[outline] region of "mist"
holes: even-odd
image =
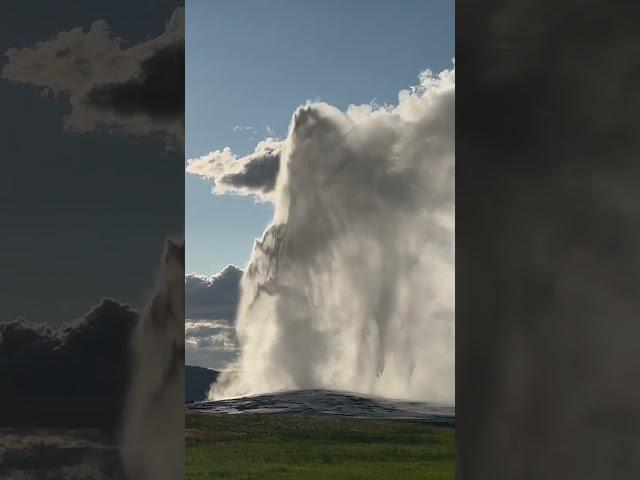
[[[217,399],[292,389],[320,388],[349,391],[369,395],[454,404],[454,266],[455,68],[435,75],[428,71],[420,73],[419,85],[400,92],[397,105],[351,105],[345,112],[324,103],[310,103],[297,109],[292,118],[286,140],[266,139],[252,155],[240,160],[245,171],[252,170],[247,159],[261,163],[260,152],[279,153],[279,165],[270,199],[275,205],[273,222],[255,245],[241,284],[241,295],[236,326],[241,355],[210,389],[210,398]],[[187,170],[223,182],[230,177],[220,168],[220,152],[212,152],[209,156],[190,161]],[[246,196],[247,183],[234,176]],[[256,198],[266,189],[256,184]],[[234,186],[228,182],[223,190],[226,194]],[[278,148],[264,149],[270,143]]]
[[[141,314],[141,319],[133,336],[131,350],[133,361],[130,384],[121,426],[120,451],[127,480],[178,480],[185,477],[184,428],[184,295],[184,241],[180,239],[167,239],[162,261],[151,298]]]

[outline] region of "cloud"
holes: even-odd
[[[261,201],[271,200],[277,179],[284,142],[271,138],[260,141],[253,154],[239,158],[228,147],[221,150],[217,150],[198,158],[188,160],[186,169],[187,173],[198,175],[214,182],[213,193],[219,195],[231,193],[246,196],[252,196]]]
[[[231,321],[221,320],[216,321],[206,320],[186,321],[185,327],[186,364],[221,370],[228,364],[236,360],[239,353],[239,347],[234,325]]]
[[[278,142],[279,172],[270,197],[276,207],[272,224],[256,244],[242,283],[242,293],[236,325],[241,354],[232,374],[223,374],[211,393],[214,398],[286,389],[319,388],[347,390],[361,393],[448,403],[454,402],[454,261],[455,72],[447,70],[437,75],[422,72],[419,85],[400,92],[397,106],[351,105],[345,112],[324,103],[309,103],[294,112],[286,141]],[[192,173],[205,174],[216,181],[215,193],[236,192],[222,181],[235,158],[228,149],[190,163]],[[250,162],[251,156],[240,160],[243,165]]]
[[[138,114],[147,114],[152,117],[172,119],[182,114],[184,107],[184,78],[182,73],[184,69],[184,45],[171,44],[157,50],[151,55],[140,62],[140,74],[124,82],[118,82],[96,85],[87,92],[85,102],[89,105],[112,111],[123,116],[130,116]]]
[[[2,70],[2,78],[40,88],[45,93],[67,96],[71,110],[64,120],[64,127],[70,131],[82,133],[95,131],[120,132],[136,135],[159,133],[174,143],[182,144],[184,133],[184,7],[175,10],[165,26],[165,31],[155,38],[130,46],[121,38],[114,37],[107,23],[102,20],[95,21],[87,30],[76,28],[58,34],[53,38],[30,47],[8,49],[5,53],[9,60]]]
[[[233,127],[233,131],[236,132],[251,132],[251,133],[255,132],[255,128],[252,126],[240,126],[238,125]]]
[[[0,465],[0,477],[4,479],[19,480],[51,480],[55,479],[76,480],[111,480],[124,478],[117,449],[109,448],[108,441],[92,431],[80,430],[49,431],[20,429],[14,431],[3,429],[3,433],[0,437],[0,452],[2,452],[2,461]]]
[[[239,297],[239,284],[244,271],[230,264],[217,275],[205,276],[192,273],[185,276],[185,301],[186,317],[190,319],[223,319],[234,321],[236,316]]]
[[[138,321],[138,314],[127,306],[110,299],[105,299],[85,316],[54,329],[44,324],[37,324],[21,319],[0,323],[0,387],[3,399],[3,408],[0,412],[0,424],[7,426],[96,427],[111,433],[118,427],[128,383],[130,364],[129,341],[133,330]]]
[[[185,301],[186,313],[185,336],[186,360],[187,364],[217,369],[222,369],[230,362],[236,360],[239,351],[237,337],[235,331],[235,322],[240,294],[240,282],[244,272],[231,264],[216,275],[210,276],[190,274],[185,277]]]

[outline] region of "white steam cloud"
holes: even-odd
[[[273,191],[267,191],[275,206],[274,220],[254,249],[241,285],[242,292],[237,319],[237,334],[242,355],[211,389],[210,398],[221,398],[288,389],[321,388],[345,390],[366,394],[447,403],[454,403],[454,184],[455,150],[454,131],[455,69],[435,75],[428,71],[421,73],[419,86],[400,92],[397,106],[375,105],[350,106],[345,112],[323,103],[310,103],[294,112],[287,139],[276,144],[280,166]],[[239,160],[226,150],[190,163],[189,171],[215,179],[217,193],[228,191],[265,195],[264,190],[224,181],[230,167],[236,173],[247,170],[251,157]],[[255,155],[260,156],[266,145],[260,145]]]

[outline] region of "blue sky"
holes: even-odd
[[[342,108],[352,104],[370,103],[374,98],[380,103],[396,103],[398,91],[417,83],[417,74],[426,68],[436,71],[451,67],[451,60],[454,55],[454,0],[405,0],[381,2],[360,0],[326,0],[322,2],[283,0],[187,0],[186,6],[186,158],[193,158],[227,146],[240,156],[253,151],[258,141],[269,135],[267,126],[279,137],[284,138],[293,110],[310,99],[318,99]],[[185,199],[186,256],[186,271],[207,274],[216,273],[229,263],[244,267],[248,259],[254,239],[259,237],[272,217],[271,204],[257,204],[251,198],[234,196],[212,196],[210,183],[192,175],[187,175]],[[255,131],[234,131],[235,126],[254,127]]]
[[[105,296],[137,306],[146,301],[151,281],[156,274],[166,235],[181,232],[183,227],[183,184],[181,180],[181,151],[166,152],[163,140],[158,136],[135,137],[127,134],[81,133],[65,131],[63,118],[70,113],[68,95],[42,96],[39,88],[1,78],[0,83],[0,128],[6,153],[0,183],[0,208],[3,232],[11,232],[0,237],[0,251],[7,252],[0,265],[0,322],[22,317],[32,321],[57,325],[83,316]],[[90,25],[98,19],[105,19],[114,34],[134,44],[160,34],[176,6],[175,0],[130,3],[120,0],[99,3],[74,1],[40,2],[28,0],[16,3],[6,12],[0,35],[0,70],[9,63],[6,49],[32,47],[38,42],[46,42],[60,33],[80,26],[87,32]],[[34,61],[33,73],[38,76],[38,62]],[[60,82],[60,77],[52,76],[51,82]]]

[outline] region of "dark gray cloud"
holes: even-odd
[[[640,31],[637,27],[640,5],[636,2],[600,2],[590,0],[578,2],[465,2],[457,16],[456,60],[462,71],[457,95],[456,142],[457,154],[456,177],[457,266],[456,270],[457,328],[456,356],[458,468],[460,478],[499,479],[637,478],[640,474],[640,390],[637,379],[640,372],[638,349],[640,300],[640,162],[640,107]]]
[[[129,341],[133,330],[138,321],[138,314],[128,306],[109,299],[105,299],[84,317],[62,325],[55,329],[43,324],[35,324],[23,319],[0,323],[0,389],[2,393],[2,407],[0,411],[0,424],[4,426],[95,427],[112,434],[118,426],[129,379],[130,361]]]
[[[242,270],[232,265],[230,265],[215,276],[204,276],[196,274],[188,274],[185,278],[185,301],[186,317],[193,319],[224,319],[233,321],[236,316],[239,298],[239,284],[243,274]]]
[[[216,275],[210,276],[191,274],[185,276],[185,307],[186,311],[185,334],[185,362],[189,364],[207,368],[222,369],[230,362],[236,359],[239,351],[238,341],[235,328],[235,324],[240,294],[240,282],[244,271],[232,265],[230,265]]]
[[[185,79],[184,75],[185,61],[185,55],[184,44],[174,44],[163,47],[140,62],[140,74],[124,82],[103,84],[92,87],[87,93],[84,99],[86,103],[101,109],[111,110],[122,115],[129,116],[142,113],[155,117],[179,118],[183,115],[185,95]]]
[[[125,476],[120,462],[118,450],[109,446],[109,441],[93,430],[59,430],[49,431],[20,429],[15,431],[4,431],[0,437],[0,449],[2,461],[0,465],[0,478],[15,480],[124,480]]]
[[[59,33],[53,38],[30,47],[8,49],[6,53],[9,61],[2,69],[2,78],[34,86],[44,92],[68,97],[71,110],[64,120],[64,127],[72,131],[85,132],[99,130],[116,131],[137,135],[161,133],[180,146],[184,140],[184,7],[176,9],[166,24],[164,32],[154,38],[129,46],[121,39],[113,35],[108,24],[102,20],[94,21],[89,29],[77,28]]]
[[[277,149],[269,149],[262,152],[262,156],[257,156],[251,161],[246,163],[240,172],[225,175],[219,180],[224,184],[240,189],[255,190],[264,193],[270,192],[274,189],[280,165],[280,151]]]

